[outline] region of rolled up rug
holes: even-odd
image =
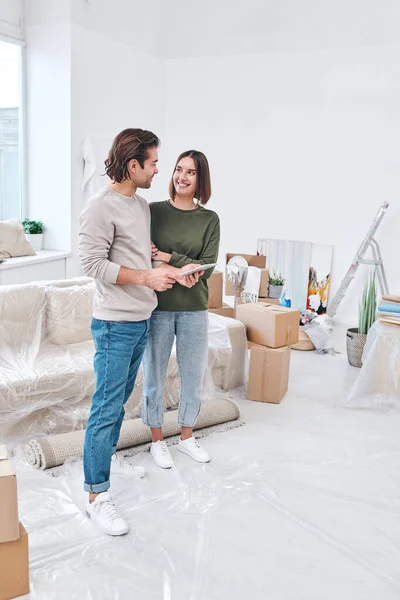
[[[28,462],[32,467],[43,470],[61,465],[68,459],[75,457],[82,457],[85,429],[73,432],[44,437],[30,440],[25,447],[25,455]],[[193,429],[200,429],[239,419],[240,413],[238,406],[230,400],[223,399],[206,402],[202,404],[200,414]],[[123,421],[117,449],[120,450],[147,443],[151,441],[151,433],[150,428],[143,424],[140,418]],[[176,422],[177,410],[165,412],[163,431],[164,437],[170,437],[176,435],[180,432],[180,426]]]

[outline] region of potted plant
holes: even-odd
[[[273,275],[269,274],[268,281],[269,282],[268,297],[272,299],[280,299],[285,280],[280,273],[278,276],[273,270],[272,274]]]
[[[351,366],[362,368],[362,357],[367,337],[369,330],[375,321],[377,314],[377,302],[376,289],[375,272],[367,281],[364,286],[359,312],[359,323],[358,328],[352,328],[347,330],[347,351],[348,361]]]
[[[33,250],[38,251],[42,249],[43,243],[43,238],[44,226],[41,221],[36,221],[25,219],[22,223],[27,241],[31,244]]]

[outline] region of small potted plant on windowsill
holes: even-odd
[[[348,361],[350,365],[358,368],[362,368],[362,357],[368,333],[374,322],[376,321],[377,311],[376,282],[374,273],[367,281],[364,286],[359,312],[359,324],[358,328],[352,328],[347,330],[347,351]]]
[[[273,270],[272,274],[269,274],[268,283],[269,281],[268,297],[272,299],[280,299],[285,280],[280,273],[278,276]]]
[[[25,219],[22,223],[27,241],[31,244],[33,250],[38,251],[42,250],[43,244],[43,238],[44,226],[41,221],[36,221]]]

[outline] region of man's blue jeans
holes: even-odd
[[[125,412],[124,405],[129,398],[133,390],[138,370],[149,336],[149,320],[129,322],[104,321],[93,318],[91,327],[96,351],[94,358],[95,384],[95,391],[92,398],[92,404],[85,437],[83,458],[85,479],[84,490],[99,493],[108,490],[110,486],[110,474],[111,458],[116,449]]]

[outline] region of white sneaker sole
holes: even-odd
[[[159,467],[163,469],[169,469],[173,467],[174,465],[172,458],[171,456],[171,463],[166,464],[162,464],[156,460],[156,459],[150,449],[150,453],[152,457],[155,464]]]
[[[101,524],[95,519],[93,519],[89,511],[87,510],[86,509],[86,513],[89,519],[94,523],[96,527],[102,531],[102,532],[114,537],[119,536],[125,535],[130,532],[129,531],[129,527],[127,525],[126,529],[115,532],[108,530],[101,526]]]
[[[171,464],[165,465],[167,464],[162,464],[158,462],[157,461],[154,457],[152,454],[152,456],[153,460],[156,465],[160,468],[165,469],[171,469],[173,467],[173,463]]]
[[[183,447],[179,445],[178,444],[177,449],[178,451],[188,456],[197,462],[205,464],[211,461],[211,458],[209,457],[202,459],[193,455],[193,454],[188,451]]]

